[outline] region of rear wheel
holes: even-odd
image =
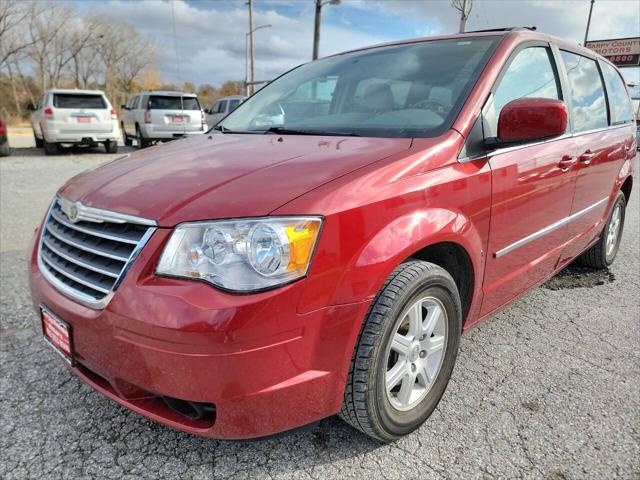
[[[139,149],[146,148],[150,145],[150,141],[144,138],[140,129],[138,125],[136,125],[136,133],[137,145]]]
[[[9,156],[10,154],[10,148],[8,142],[6,142],[1,144],[0,145],[0,156]]]
[[[37,137],[37,136],[34,129],[33,133],[36,147],[37,148],[43,148],[43,140]]]
[[[45,140],[47,139],[43,139],[43,144],[44,150],[46,155],[57,155],[59,152],[59,145],[56,143],[50,143]]]
[[[622,235],[624,223],[626,206],[626,198],[622,192],[619,191],[609,217],[598,242],[581,255],[577,260],[578,264],[584,266],[597,269],[601,269],[608,268],[614,261],[618,251]]]
[[[104,142],[104,145],[106,152],[111,154],[113,153],[117,153],[118,149],[118,146],[117,141],[113,140],[109,140]]]
[[[394,441],[418,428],[433,412],[446,388],[454,366],[458,349],[462,318],[460,298],[456,285],[450,274],[437,265],[420,261],[412,261],[400,265],[391,275],[375,299],[365,320],[353,355],[340,416],[347,422],[367,435],[384,442]]]
[[[132,140],[127,134],[123,122],[121,122],[121,132],[123,140],[125,146],[132,146]]]

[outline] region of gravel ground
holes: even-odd
[[[297,478],[515,478],[640,478],[640,281],[639,206],[637,186],[630,204],[621,250],[614,266],[605,273],[570,268],[462,338],[460,356],[449,387],[432,418],[417,432],[392,445],[379,445],[332,417],[315,428],[265,440],[238,442],[213,441],[178,432],[147,420],[109,401],[71,375],[56,355],[31,330],[32,311],[26,281],[26,245],[57,187],[68,177],[114,157],[94,151],[73,151],[53,159],[32,148],[17,148],[12,158],[0,159],[1,196],[0,387],[0,478]],[[13,146],[29,146],[27,136],[14,139]]]

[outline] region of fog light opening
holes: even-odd
[[[202,420],[211,418],[215,416],[215,405],[206,403],[193,402],[177,399],[170,397],[165,396],[161,397],[167,406],[173,411],[191,420]]]

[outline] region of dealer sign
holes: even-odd
[[[633,67],[640,66],[640,38],[622,38],[620,39],[615,39],[591,41],[586,42],[586,47],[605,57],[614,64],[619,67]]]

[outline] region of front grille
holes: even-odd
[[[38,264],[45,277],[61,292],[85,305],[95,308],[104,308],[139,252],[155,229],[154,222],[149,220],[83,206],[79,203],[73,204],[61,198],[56,198],[50,209],[41,233]],[[75,217],[77,221],[72,221],[70,217]],[[74,213],[68,214],[72,208]]]

